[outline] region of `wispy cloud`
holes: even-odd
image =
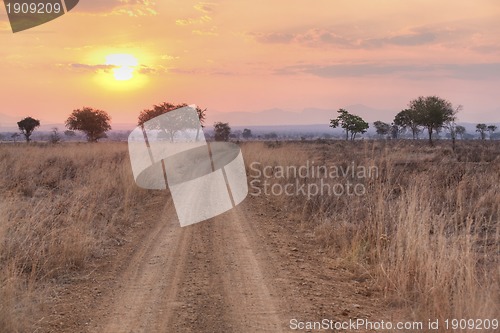
[[[68,65],[62,64],[58,64],[58,67],[63,67],[78,71],[87,72],[97,72],[102,71],[107,72],[118,66],[111,65],[99,64],[94,65],[78,63],[72,63]]]
[[[121,67],[116,65],[100,64],[69,63],[71,64],[57,64],[57,67],[61,68],[65,68],[73,71],[95,73],[104,72],[108,73],[115,68]],[[135,71],[140,74],[157,74],[164,73],[170,71],[165,67],[160,65],[154,66],[143,65],[141,64],[135,68]]]
[[[445,44],[460,40],[465,41],[472,38],[472,32],[464,29],[458,29],[431,27],[417,27],[380,36],[374,36],[368,37],[370,34],[360,32],[356,33],[351,32],[347,33],[348,29],[342,28],[335,29],[321,28],[314,28],[301,31],[261,32],[252,32],[248,34],[260,43],[267,44],[295,44],[310,47],[314,47],[323,48],[328,47],[350,49],[366,49],[383,48],[389,46],[409,47],[436,44]]]
[[[202,16],[184,18],[175,20],[176,25],[181,26],[194,26],[191,31],[193,35],[204,36],[217,36],[219,35],[217,27],[209,24],[214,20],[211,15],[215,12],[214,8],[217,4],[206,2],[200,2],[192,7],[197,11],[202,13]]]
[[[197,25],[207,23],[213,20],[212,19],[211,17],[207,15],[203,15],[203,16],[196,18],[192,18],[180,19],[176,20],[176,24],[182,26],[193,25]]]
[[[79,6],[74,10],[76,11],[100,15],[117,15],[140,16],[156,15],[157,13],[155,9],[156,1],[152,0],[101,0],[99,1],[80,1]]]
[[[209,29],[202,30],[200,29],[196,29],[192,31],[193,34],[201,36],[218,36],[217,28],[216,27],[212,27]]]
[[[200,2],[194,6],[194,10],[195,8],[196,10],[206,14],[209,14],[214,12],[214,8],[216,5],[216,4],[208,2]]]
[[[363,63],[361,64],[346,64],[322,65],[316,65],[312,64],[283,67],[275,71],[276,74],[283,75],[309,74],[320,77],[327,78],[354,77],[383,76],[399,76],[410,79],[428,79],[433,77],[461,79],[466,80],[477,80],[500,79],[500,63],[482,63],[460,64],[445,64],[423,65],[408,64],[402,65],[383,64],[373,63]]]

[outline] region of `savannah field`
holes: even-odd
[[[290,177],[274,177],[280,166],[301,166],[313,161],[315,165],[363,166],[377,170],[376,177],[353,177],[350,173],[341,179],[364,187],[361,195],[315,195],[255,194],[255,187],[244,202],[234,209],[208,221],[180,229],[168,191],[148,191],[138,188],[133,180],[126,143],[2,144],[0,151],[0,332],[291,332],[290,321],[319,321],[325,318],[340,321],[358,318],[375,321],[419,321],[455,319],[499,319],[500,282],[500,146],[499,142],[459,141],[455,152],[445,140],[431,147],[424,141],[366,141],[241,142],[249,180],[256,180],[257,188],[265,178],[276,188],[291,181]],[[339,180],[319,177],[293,180],[296,185]],[[451,331],[440,326],[438,332]]]

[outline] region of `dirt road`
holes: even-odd
[[[172,219],[159,223],[151,235],[144,243],[140,244],[118,280],[119,288],[113,291],[113,295],[100,306],[101,319],[90,330],[97,332],[115,333],[126,332],[176,332],[183,331],[206,332],[279,332],[282,325],[279,313],[268,288],[269,283],[264,277],[253,249],[255,245],[243,230],[241,211],[235,210],[209,223],[202,223],[181,229],[176,220]],[[166,210],[164,216],[176,216],[170,205]]]
[[[382,313],[377,291],[367,278],[338,268],[335,261],[321,249],[317,248],[313,235],[305,234],[290,221],[285,220],[283,213],[259,198],[249,198],[235,209],[208,221],[183,228],[179,226],[171,203],[161,205],[162,211],[147,210],[140,225],[126,244],[122,246],[108,262],[92,272],[80,283],[68,286],[55,309],[51,332],[147,333],[164,332],[290,332],[290,320],[294,318],[303,321],[380,317]]]

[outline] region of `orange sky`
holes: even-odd
[[[362,104],[379,109],[399,111],[412,99],[422,95],[438,95],[464,107],[459,120],[471,122],[500,122],[500,0],[467,1],[405,0],[356,1],[330,0],[282,0],[224,1],[82,0],[73,11],[44,25],[14,34],[10,31],[4,6],[0,6],[0,114],[16,117],[30,115],[48,122],[62,123],[73,109],[88,105],[108,111],[116,123],[135,123],[140,110],[164,101],[194,104],[218,112],[252,112],[275,108],[291,111],[312,107],[334,110],[352,104]],[[116,81],[105,57],[111,54],[132,54],[139,62],[130,81]],[[381,115],[382,121],[392,121],[387,115]]]

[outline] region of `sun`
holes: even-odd
[[[134,71],[138,65],[138,61],[133,55],[127,54],[111,54],[106,56],[106,65],[112,66],[113,75],[116,80],[121,81],[126,81],[131,80],[134,76]]]
[[[113,91],[118,93],[134,91],[143,88],[149,81],[149,77],[147,72],[142,69],[147,68],[153,68],[154,62],[150,56],[142,50],[137,50],[133,49],[120,51],[115,49],[102,49],[88,55],[88,62],[96,65],[97,69],[93,74],[93,80],[108,91]]]

